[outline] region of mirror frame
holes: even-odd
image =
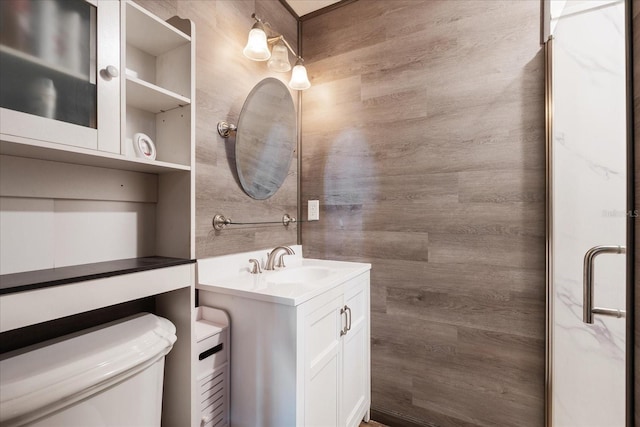
[[[236,169],[241,186],[247,195],[257,200],[265,200],[275,194],[284,182],[288,174],[297,144],[297,116],[295,106],[290,91],[284,83],[276,78],[269,77],[258,82],[248,95],[242,108],[238,122],[235,145]],[[272,105],[261,105],[259,95],[264,94],[265,89],[272,89],[276,98],[281,101],[278,109]],[[256,112],[269,114],[270,120],[263,119],[262,127]],[[262,175],[262,179],[256,180],[255,175]],[[256,164],[256,168],[248,167]],[[281,154],[286,151],[286,155]]]

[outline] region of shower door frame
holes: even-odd
[[[627,427],[633,427],[636,410],[640,412],[640,408],[635,408],[635,386],[637,373],[634,361],[635,349],[634,335],[635,319],[635,262],[635,207],[634,114],[633,101],[634,95],[633,76],[633,57],[632,0],[624,0],[625,8],[626,101],[627,209],[626,230],[626,306],[625,369],[626,373],[625,398],[625,423]],[[553,113],[552,68],[553,38],[550,34],[550,0],[543,0],[541,32],[545,58],[545,114],[546,204],[546,312],[545,371],[545,427],[552,427],[553,413],[552,401],[553,385],[553,370],[552,347],[553,321],[552,302],[554,293],[552,277],[553,277],[552,246],[553,229],[552,176]]]

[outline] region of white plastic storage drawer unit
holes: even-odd
[[[197,365],[197,380],[200,394],[201,427],[225,427],[229,425],[229,316],[222,310],[202,306],[197,308],[195,329],[196,335],[198,360]]]

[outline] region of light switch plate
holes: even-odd
[[[308,221],[314,221],[319,220],[319,200],[309,200],[308,203]]]

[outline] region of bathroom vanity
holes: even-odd
[[[198,260],[199,305],[221,308],[229,313],[231,320],[231,425],[236,426],[358,426],[362,419],[368,419],[370,406],[370,365],[369,278],[370,264],[304,259],[301,246],[294,246],[295,255],[285,257],[286,268],[251,275],[248,260],[265,258],[263,252],[246,253]]]

